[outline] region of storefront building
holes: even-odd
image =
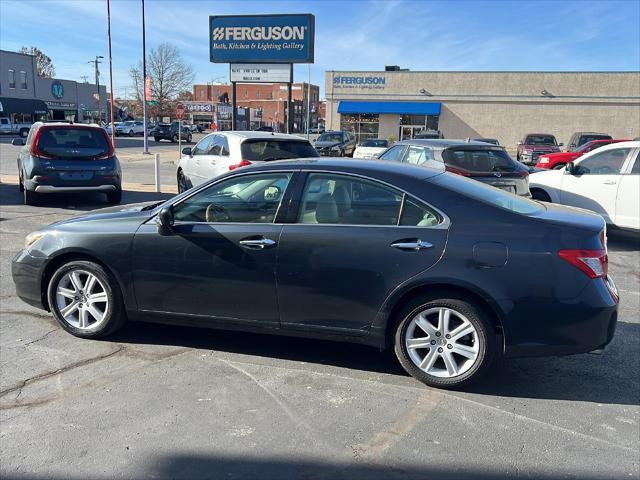
[[[419,130],[439,130],[445,138],[470,138],[487,137],[496,138],[508,148],[513,148],[526,132],[541,132],[554,134],[559,142],[567,142],[572,133],[579,131],[594,131],[608,133],[615,138],[634,138],[640,134],[640,72],[414,72],[403,70],[373,72],[331,71],[326,72],[327,130],[348,130],[355,133],[359,140],[376,137],[394,140],[412,138]]]

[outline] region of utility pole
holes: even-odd
[[[143,61],[143,112],[144,146],[143,154],[149,154],[148,143],[148,117],[147,110],[146,87],[147,83],[146,60],[146,45],[145,22],[145,4],[144,0],[142,0],[142,29]]]
[[[100,97],[99,82],[99,64],[101,63],[99,59],[103,59],[103,56],[96,56],[94,60],[88,61],[88,63],[94,63],[95,72],[96,94],[96,98],[97,110],[100,123],[101,119]]]
[[[110,4],[110,0],[107,0],[107,8],[108,30],[109,69],[110,91],[110,119],[112,138],[112,143],[115,150],[116,144],[115,140],[114,109],[115,101],[114,96],[113,83],[112,60],[111,28]]]

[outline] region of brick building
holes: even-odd
[[[248,120],[244,121],[246,128],[254,129],[263,126],[272,126],[276,131],[286,132],[287,85],[272,83],[240,84],[236,85],[238,107],[249,108]],[[231,103],[231,85],[225,84],[196,84],[193,88],[193,102],[217,104],[226,102]],[[292,83],[293,119],[293,132],[306,132],[307,110],[307,99],[308,83]],[[319,87],[315,85],[310,85],[311,117],[311,127],[317,127],[320,109],[319,92]]]

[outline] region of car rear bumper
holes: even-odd
[[[42,276],[47,259],[38,257],[32,257],[26,250],[22,250],[14,256],[12,263],[12,276],[16,291],[17,296],[26,303],[40,309],[46,309],[43,300],[43,293],[41,289]]]
[[[105,192],[114,191],[119,188],[115,185],[109,185],[87,186],[62,186],[44,185],[40,185],[35,187],[34,191],[38,193],[60,193],[71,192],[92,191],[96,191]]]
[[[534,295],[516,302],[504,300],[497,302],[500,308],[509,313],[505,321],[505,356],[512,357],[565,355],[590,352],[602,349],[611,342],[616,328],[617,320],[618,301],[612,295],[604,279],[591,280],[578,298],[568,299],[555,299],[551,301],[544,301]]]

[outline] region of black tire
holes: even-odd
[[[74,260],[62,265],[52,276],[47,287],[47,295],[50,308],[54,316],[63,329],[75,336],[82,338],[99,338],[107,336],[123,326],[126,320],[123,298],[117,281],[111,273],[99,264],[90,261],[80,260]],[[58,285],[65,275],[74,270],[88,272],[97,277],[102,284],[107,297],[106,316],[104,321],[95,328],[86,330],[76,327],[67,322],[61,314],[56,297],[56,292]]]
[[[399,314],[394,339],[394,350],[399,361],[405,370],[413,377],[429,386],[440,388],[459,388],[476,381],[484,375],[490,368],[496,354],[498,344],[493,327],[483,310],[471,300],[453,293],[444,292],[440,295],[419,297],[410,302]],[[420,313],[433,308],[447,308],[460,313],[474,326],[477,335],[478,351],[475,360],[462,374],[449,377],[441,377],[427,373],[414,363],[409,354],[404,339],[413,319]],[[449,345],[442,344],[442,348],[438,347],[439,352],[446,351]],[[439,337],[439,341],[450,342],[443,337]]]
[[[37,203],[38,194],[36,192],[28,190],[24,185],[23,188],[23,199],[24,205],[36,205]]]
[[[131,130],[128,132],[128,136],[131,137],[135,136],[134,135],[134,131],[132,130]]]
[[[121,202],[122,198],[122,190],[120,189],[116,189],[118,190],[107,192],[106,195],[108,203],[113,204],[118,204]]]
[[[19,176],[19,181],[18,183],[19,191],[22,192],[24,191],[24,186],[22,174],[20,171]]]
[[[189,184],[182,170],[180,168],[177,173],[177,181],[178,193],[182,193],[190,188]]]
[[[160,140],[158,137],[154,137],[154,141],[157,142],[161,141]]]
[[[178,136],[175,134],[174,134],[171,139],[171,140],[172,143],[176,143],[178,140]]]
[[[22,138],[26,138],[28,135],[29,131],[30,130],[26,128],[19,130],[19,136]]]
[[[567,166],[566,165],[565,163],[558,163],[551,168],[554,170],[558,170],[563,169]]]
[[[552,203],[550,196],[543,190],[539,189],[535,189],[531,190],[532,198],[535,200],[541,201],[549,203]]]
[[[187,137],[187,143],[191,143],[192,141],[192,136],[190,133]]]

